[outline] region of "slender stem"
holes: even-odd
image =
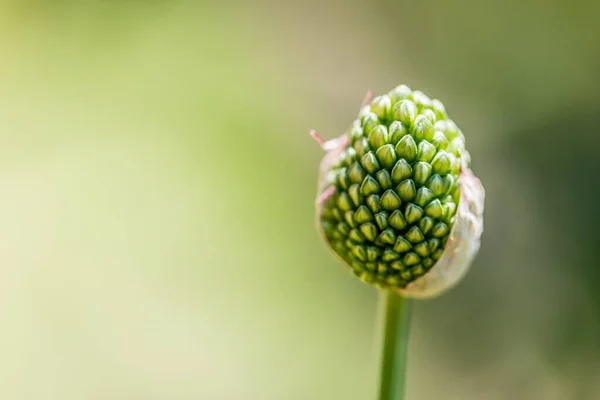
[[[381,358],[380,384],[378,400],[404,400],[406,370],[408,347],[409,326],[411,305],[409,300],[402,297],[393,291],[389,290],[382,293],[382,299],[384,303],[384,309],[383,316],[384,320],[383,337],[383,346]]]

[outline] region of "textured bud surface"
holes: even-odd
[[[463,276],[479,248],[479,239],[483,229],[483,214],[484,192],[480,182],[469,170],[470,156],[466,149],[464,136],[454,122],[450,120],[442,103],[436,99],[432,100],[423,93],[401,85],[385,95],[376,97],[370,104],[362,108],[357,119],[346,134],[323,145],[327,153],[321,165],[317,214],[320,228],[329,246],[352,270],[362,280],[382,288],[396,289],[405,296],[423,298],[437,295],[453,285]]]

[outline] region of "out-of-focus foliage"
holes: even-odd
[[[459,287],[440,299],[416,305],[410,357],[409,399],[600,399],[599,356],[600,323],[598,209],[600,160],[597,156],[600,53],[598,48],[600,3],[591,1],[415,2],[308,2],[78,1],[0,1],[0,345],[0,399],[48,399],[369,399],[376,390],[376,291],[361,284],[330,256],[315,230],[313,206],[320,150],[305,133],[312,127],[328,138],[340,135],[355,117],[366,88],[380,93],[402,82],[441,99],[466,136],[475,171],[487,187],[486,218],[482,249],[469,275]]]

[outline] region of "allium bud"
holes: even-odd
[[[318,224],[329,246],[352,270],[359,278],[380,288],[396,290],[406,297],[423,298],[437,296],[458,282],[465,273],[479,248],[483,224],[484,188],[469,168],[470,156],[466,149],[464,135],[448,115],[444,106],[439,100],[430,98],[420,91],[412,91],[404,84],[384,95],[377,97],[363,107],[347,133],[336,139],[326,142],[313,132],[327,153],[321,164],[317,204]]]

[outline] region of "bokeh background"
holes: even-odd
[[[459,287],[439,299],[415,304],[408,377],[408,399],[563,400],[600,399],[600,177],[599,138],[600,2],[579,0],[438,1],[226,1],[140,0],[118,1],[0,0],[0,398],[10,400],[140,399],[289,400],[374,399],[377,369],[377,292],[356,280],[326,251],[314,227],[313,207],[320,150],[306,133],[312,127],[329,139],[343,133],[355,117],[367,88],[382,93],[403,82],[441,100],[466,135],[475,170],[488,189],[483,247],[469,275]]]

